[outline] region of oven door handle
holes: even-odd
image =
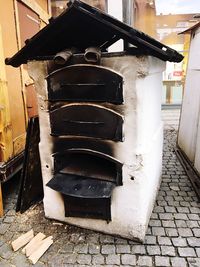
[[[64,120],[62,121],[66,123],[79,124],[94,125],[103,125],[106,123],[99,121],[82,121],[68,120]]]

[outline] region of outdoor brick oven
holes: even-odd
[[[165,60],[182,61],[181,55],[146,35],[122,23],[102,12],[79,1],[72,1],[67,10],[26,43],[28,44],[5,63],[15,66],[28,62],[29,75],[33,78],[37,90],[39,110],[40,134],[40,142],[39,146],[44,189],[44,208],[46,217],[58,220],[82,227],[133,239],[143,240],[159,186],[161,174],[162,156],[163,128],[161,118],[161,101],[162,73],[165,68]],[[126,51],[115,53],[105,52],[108,46],[120,39],[130,43],[135,47],[127,46]]]

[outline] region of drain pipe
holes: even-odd
[[[123,0],[122,5],[123,3],[123,22],[127,24],[128,25],[133,27],[134,25],[134,7],[133,9],[134,4],[134,0]]]

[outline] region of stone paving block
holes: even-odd
[[[157,256],[155,258],[155,266],[164,267],[170,266],[170,262],[169,257]]]
[[[174,201],[176,199],[172,196],[166,196],[164,199],[167,201]]]
[[[190,267],[199,267],[200,265],[200,258],[187,258],[187,259],[189,266]]]
[[[166,206],[165,209],[166,212],[176,213],[176,208],[174,207]]]
[[[174,218],[178,220],[187,220],[188,218],[186,214],[182,213],[176,213],[175,215],[174,213]]]
[[[115,254],[115,246],[113,245],[102,245],[101,252],[103,254]]]
[[[105,235],[100,235],[100,243],[105,244],[114,244],[115,240],[113,236]]]
[[[192,230],[194,234],[195,237],[200,237],[200,228],[193,228]]]
[[[187,228],[187,226],[186,221],[182,220],[175,220],[176,227],[181,228]]]
[[[199,221],[189,220],[187,222],[186,220],[187,227],[192,228],[199,227],[198,222]]]
[[[32,263],[31,265],[30,263],[26,257],[26,256],[20,253],[18,253],[18,254],[14,256],[15,257],[11,260],[11,264],[12,264],[16,267],[23,267],[21,266],[26,267],[31,267]]]
[[[187,263],[185,259],[183,258],[178,257],[174,257],[170,259],[172,260],[171,261],[172,267],[187,267]]]
[[[60,246],[60,251],[59,249],[60,253],[72,253],[74,248],[74,244],[67,243],[67,245],[66,243],[64,247],[61,243]]]
[[[92,234],[88,234],[86,237],[86,240],[89,244],[94,243],[99,243],[99,234],[93,233]],[[104,236],[104,234],[102,237],[103,240]]]
[[[116,247],[116,253],[123,253],[121,254],[126,253],[126,254],[130,253],[130,245],[125,244],[127,245],[121,245],[117,244]]]
[[[6,216],[4,220],[2,221],[5,223],[11,223],[15,221],[15,217],[13,216]]]
[[[161,255],[160,248],[161,247],[154,245],[156,246],[147,246],[147,254],[152,256],[155,255]]]
[[[192,229],[186,228],[179,228],[177,229],[180,236],[185,237],[192,237],[193,235],[192,231],[190,230]],[[194,229],[193,230],[194,232]]]
[[[63,263],[66,264],[75,264],[76,262],[77,254],[65,254],[63,258]],[[79,256],[81,256],[80,254]]]
[[[151,218],[152,219],[158,219],[158,214],[153,212],[152,211]]]
[[[175,256],[176,255],[175,250],[176,249],[172,246],[161,246],[161,255],[166,256]]]
[[[166,236],[173,237],[177,237],[178,236],[178,232],[177,229],[171,228],[165,228],[166,234]]]
[[[177,207],[177,211],[180,213],[189,213],[190,211],[188,207]]]
[[[79,254],[77,257],[77,262],[80,264],[90,264],[91,262],[91,255],[89,255]]]
[[[151,245],[156,244],[156,237],[154,236],[150,236],[146,235],[144,244],[148,244]]]
[[[136,257],[137,256],[128,254],[125,254],[121,255],[121,261],[123,265],[127,265],[134,266],[136,265]]]
[[[167,202],[164,200],[159,200],[157,201],[159,206],[163,206],[163,207],[167,206]]]
[[[74,248],[74,252],[80,254],[87,254],[88,252],[88,244],[77,244],[79,245],[75,245]]]
[[[143,266],[148,267],[152,267],[153,265],[152,258],[149,256],[139,256],[137,263],[137,266],[141,266],[139,267]]]
[[[6,223],[1,223],[0,226],[0,235],[4,235],[9,228],[10,225]]]
[[[152,227],[152,234],[156,236],[165,236],[165,229],[162,227]]]
[[[11,258],[13,256],[13,252],[10,245],[9,245],[5,243],[5,244],[0,247],[0,257],[7,260]]]
[[[159,218],[162,220],[173,220],[174,217],[172,213],[159,213]]]
[[[195,257],[196,255],[195,250],[192,248],[187,247],[183,248],[178,248],[178,252],[181,257]]]
[[[145,246],[143,245],[133,245],[132,247],[132,251],[131,251],[133,254],[137,254],[142,255],[146,254]]]
[[[198,214],[200,214],[200,208],[196,207],[191,207],[189,208],[191,212],[191,213]]]
[[[106,259],[106,263],[109,264],[114,264],[119,265],[120,263],[120,255],[117,255],[111,254],[107,256]]]
[[[149,223],[149,226],[161,226],[161,222],[162,221],[158,220],[153,219],[155,220],[151,219]]]
[[[175,201],[183,201],[185,199],[181,196],[176,196],[174,197]]]
[[[146,232],[147,235],[151,235],[152,233],[152,227],[149,226]]]
[[[197,248],[195,249],[198,257],[200,258],[200,248]]]
[[[126,239],[115,237],[115,244],[127,244],[128,242]]]
[[[179,207],[180,205],[181,204],[177,201],[168,201],[168,205],[170,206]]]
[[[172,243],[169,237],[160,237],[159,235],[158,240],[158,244],[161,245],[171,245]]]
[[[12,267],[10,263],[5,260],[1,259],[0,260],[0,266],[3,267]]]
[[[187,215],[190,220],[194,220],[198,221],[200,218],[198,214],[189,214]]]
[[[191,203],[190,203],[187,201],[180,201],[180,206],[187,207],[191,207],[189,206],[193,204]]]
[[[189,245],[189,246],[194,247],[200,247],[200,238],[193,237],[189,237],[188,239],[187,237],[187,241]]]
[[[46,267],[44,263],[40,262],[38,262],[33,266],[36,267]],[[66,266],[65,266],[63,267],[68,267]],[[51,267],[50,265],[49,267]]]
[[[176,227],[174,221],[170,220],[162,220],[162,223],[163,227],[174,228]]]
[[[100,245],[96,244],[90,244],[88,248],[89,252],[89,254],[99,254],[100,252]]]
[[[172,238],[172,242],[175,247],[186,247],[187,245],[186,238],[179,237],[177,238]]]
[[[157,213],[164,212],[164,208],[160,206],[155,206],[153,210],[154,213]]]
[[[104,264],[104,260],[105,262],[104,257],[105,256],[99,255],[94,255],[92,258],[92,264],[96,266],[98,263],[99,265]]]

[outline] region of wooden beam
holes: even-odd
[[[35,264],[46,251],[53,243],[53,239],[52,238],[54,237],[50,236],[49,237],[43,240],[42,243],[36,251],[35,249],[35,253],[34,251],[29,258],[30,262],[33,264]]]
[[[22,253],[26,254],[27,257],[29,257],[33,252],[37,250],[42,243],[43,240],[46,236],[42,233],[38,233],[26,246],[22,249]]]
[[[28,243],[33,239],[34,235],[34,233],[32,229],[26,233],[22,235],[11,243],[13,250],[16,251]]]
[[[0,217],[3,217],[4,214],[3,209],[3,200],[2,195],[1,182],[0,183]]]

